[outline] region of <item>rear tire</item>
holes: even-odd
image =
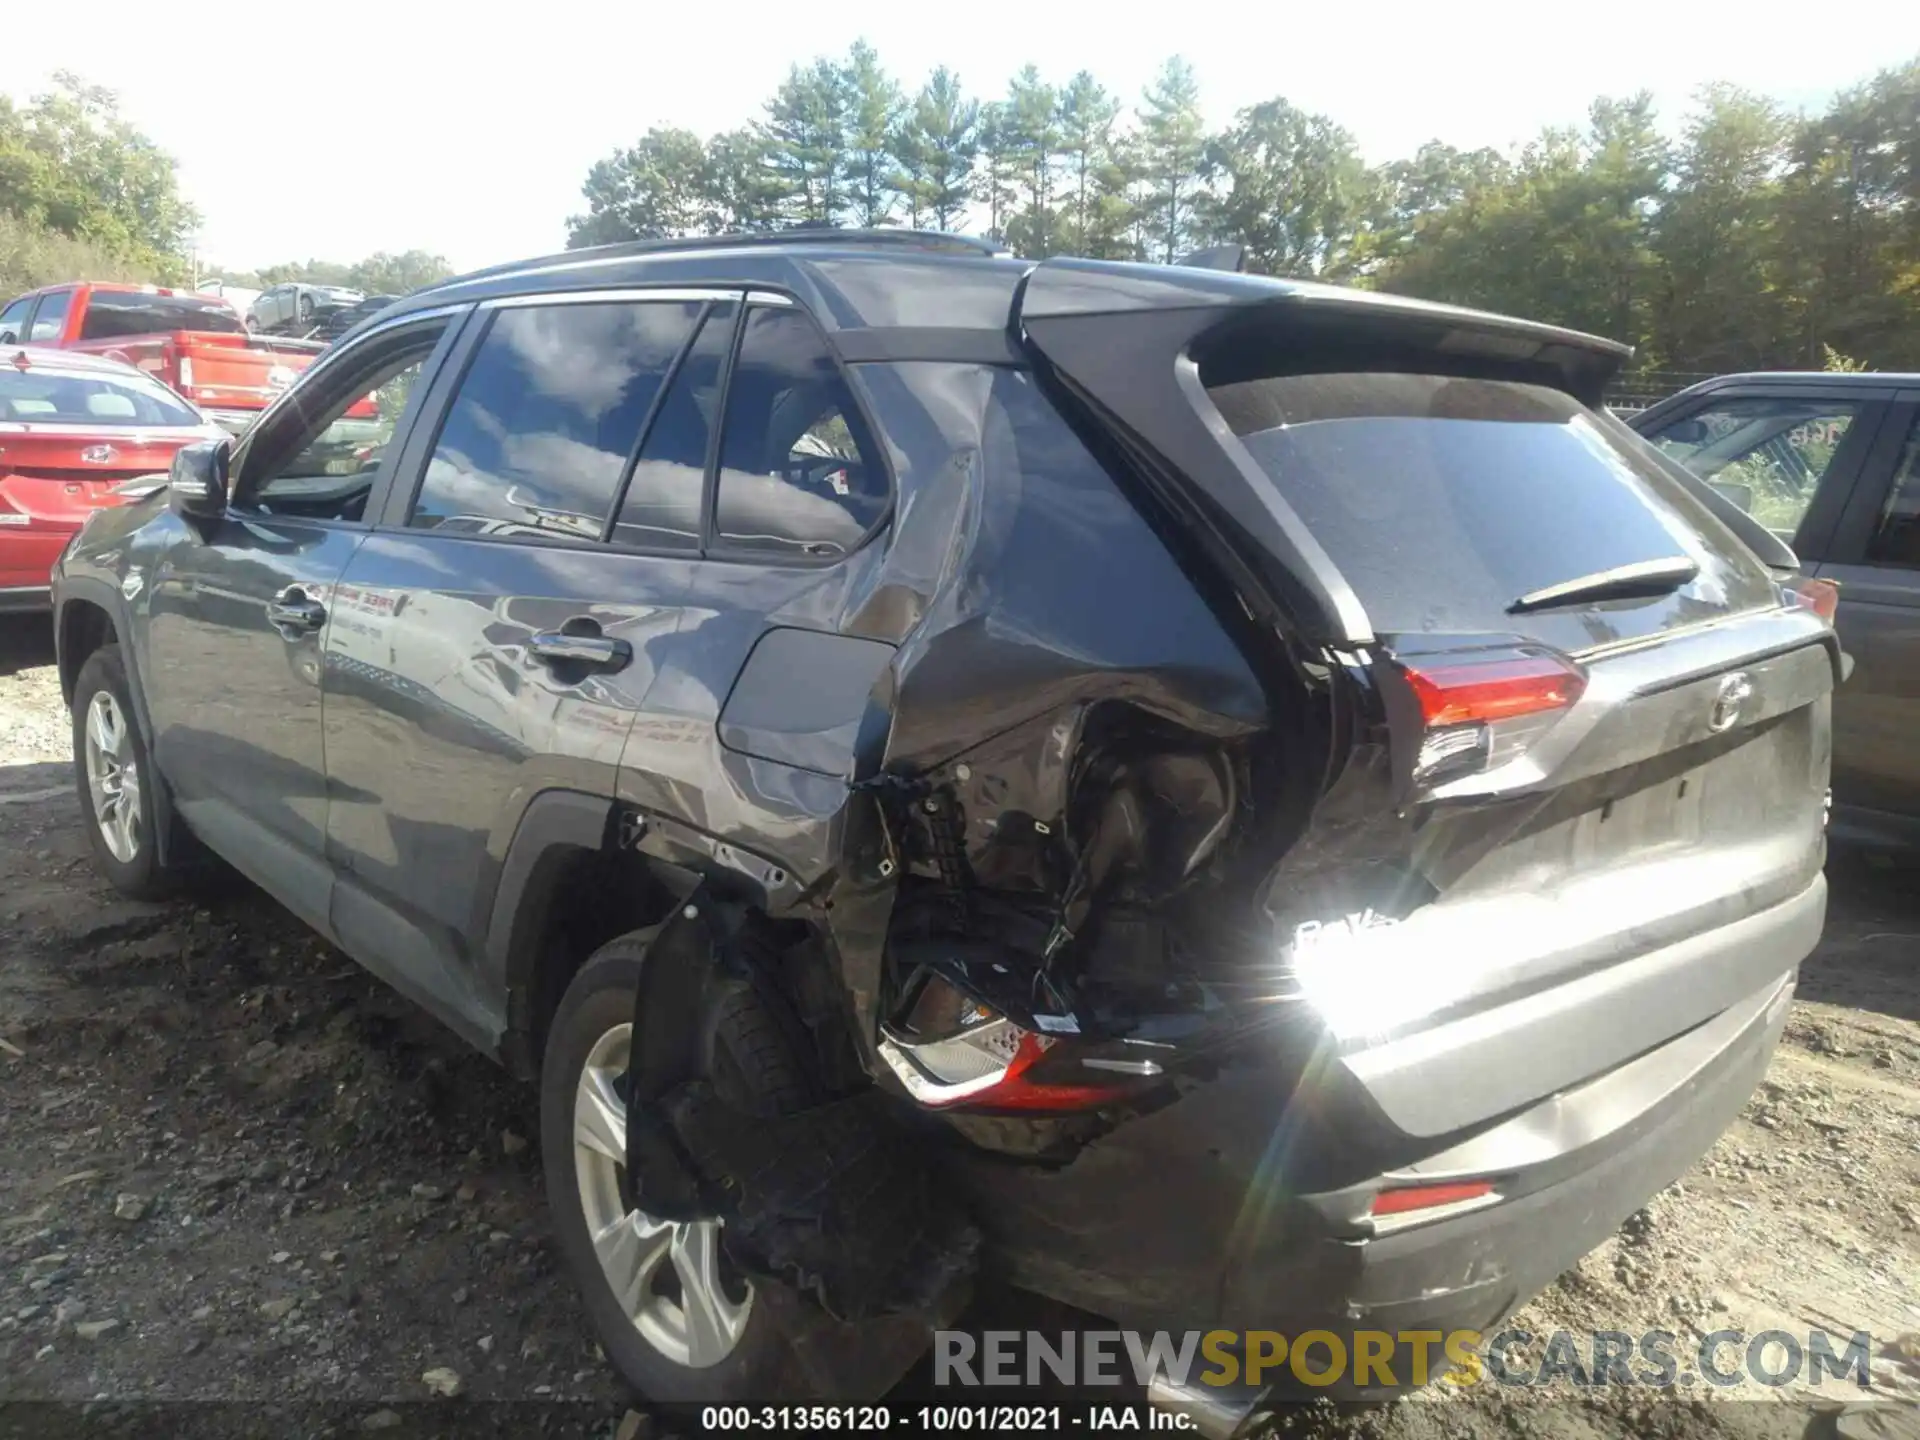
[[[120,647],[110,643],[94,651],[82,666],[75,683],[71,708],[76,781],[84,824],[97,866],[119,892],[137,900],[158,900],[177,892],[188,868],[181,861],[180,835],[170,835],[170,859],[163,863],[159,857],[156,788],[160,782],[138,724]]]
[[[541,1081],[541,1146],[546,1188],[561,1252],[574,1276],[603,1350],[623,1380],[650,1401],[686,1404],[738,1403],[778,1397],[805,1398],[807,1383],[772,1315],[718,1251],[718,1221],[663,1226],[635,1210],[622,1218],[609,1190],[612,1160],[591,1139],[619,1135],[612,1149],[624,1147],[624,1103],[601,1081],[623,1065],[646,948],[656,931],[648,929],[617,938],[595,952],[569,984],[547,1034]],[[716,1081],[724,1092],[738,1083],[757,1099],[757,1113],[771,1114],[806,1091],[773,1026],[757,1011],[751,990],[728,994],[715,1020]],[[685,1305],[692,1284],[697,1306]]]

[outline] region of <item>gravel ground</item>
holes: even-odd
[[[344,1405],[339,1433],[418,1415],[438,1384],[471,1399],[525,1402],[484,1412],[526,1428],[604,1436],[649,1430],[600,1359],[549,1238],[539,1184],[533,1096],[244,884],[192,904],[142,905],[119,899],[94,875],[70,785],[70,730],[40,623],[0,619],[0,1315],[0,1400],[222,1401]],[[1821,1392],[1729,1392],[1433,1390],[1388,1408],[1294,1411],[1281,1424],[1287,1433],[1382,1436],[1731,1434],[1920,1436],[1920,1136],[1920,872],[1836,859],[1828,936],[1807,964],[1785,1042],[1759,1095],[1711,1154],[1515,1320],[1525,1330],[1869,1330],[1876,1344],[1871,1395],[1828,1381]],[[482,1410],[467,1405],[460,1426],[472,1434]]]

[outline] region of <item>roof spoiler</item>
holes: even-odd
[[[1223,244],[1192,251],[1175,262],[1180,267],[1242,273],[1247,269],[1245,247],[1238,244]]]
[[[1244,597],[1265,596],[1304,638],[1340,648],[1372,644],[1372,625],[1353,589],[1280,491],[1233,437],[1206,395],[1200,367],[1247,364],[1256,375],[1303,362],[1373,368],[1385,364],[1446,365],[1468,373],[1498,373],[1550,385],[1598,406],[1605,385],[1631,355],[1631,348],[1580,332],[1384,294],[1200,268],[1048,260],[1027,275],[1016,319],[1029,344],[1156,478],[1148,482],[1228,568]]]

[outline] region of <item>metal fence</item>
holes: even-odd
[[[1712,377],[1714,372],[1684,372],[1642,371],[1619,375],[1607,388],[1605,404],[1617,414],[1629,414],[1645,409],[1694,384]]]

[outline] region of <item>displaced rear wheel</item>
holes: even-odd
[[[796,1383],[788,1348],[766,1307],[756,1305],[752,1286],[723,1254],[718,1217],[676,1222],[655,1219],[626,1201],[625,1170],[626,1103],[621,1089],[631,1044],[634,998],[651,929],[615,939],[594,954],[570,983],[548,1032],[541,1081],[541,1138],[546,1185],[560,1247],[581,1290],[604,1352],[624,1379],[649,1400],[721,1404],[793,1393]],[[787,1056],[776,1047],[734,1045],[728,1033],[762,1034],[759,1026],[721,1025],[715,1038],[728,1070],[759,1092],[789,1095],[793,1079]]]
[[[162,898],[177,889],[184,868],[176,861],[163,863],[158,855],[154,788],[157,780],[137,722],[119,646],[105,645],[91,653],[76,678],[71,707],[76,778],[84,825],[99,868],[119,892],[143,901]]]

